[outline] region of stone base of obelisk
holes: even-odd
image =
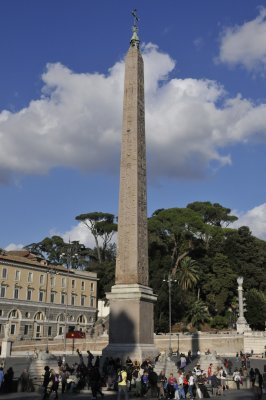
[[[133,284],[120,284],[112,287],[111,292],[106,295],[110,303],[109,328],[109,343],[102,353],[103,357],[108,357],[121,358],[124,362],[128,355],[133,360],[143,361],[147,357],[154,359],[159,353],[154,344],[154,304],[157,300],[157,296],[153,294],[152,289],[143,285]]]

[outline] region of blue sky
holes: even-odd
[[[140,18],[140,32],[145,68],[147,154],[148,160],[148,211],[150,215],[156,208],[183,207],[196,200],[217,202],[232,209],[239,217],[239,225],[249,225],[253,233],[266,240],[265,164],[266,120],[266,96],[265,92],[266,68],[266,1],[234,0],[127,1],[121,0],[56,0],[37,1],[1,0],[0,5],[0,44],[1,48],[0,79],[1,94],[0,99],[0,248],[14,248],[41,240],[46,236],[59,233],[67,240],[81,240],[90,246],[91,240],[83,228],[75,223],[75,215],[98,210],[117,214],[118,202],[120,136],[121,132],[124,59],[131,35],[131,8],[137,8]]]

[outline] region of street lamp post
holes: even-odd
[[[172,282],[176,282],[176,280],[172,278],[171,274],[169,273],[167,279],[163,279],[163,282],[167,282],[168,284],[169,305],[169,355],[173,354],[172,353],[172,311],[171,296],[171,292]]]

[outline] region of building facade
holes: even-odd
[[[0,338],[8,337],[13,340],[53,338],[71,330],[88,332],[95,322],[97,307],[97,273],[68,269],[61,265],[57,266],[52,265],[32,254],[27,250],[6,252],[0,255]]]

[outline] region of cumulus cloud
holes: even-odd
[[[81,222],[77,224],[72,226],[68,231],[61,233],[60,233],[53,231],[50,232],[50,236],[54,235],[58,235],[62,237],[63,238],[65,242],[79,241],[80,243],[85,245],[86,247],[93,248],[96,246],[94,237],[93,236],[87,227]],[[116,233],[115,233],[112,238],[111,243],[115,243],[117,237]],[[102,241],[100,237],[98,240],[100,246],[102,245]]]
[[[239,220],[234,223],[234,227],[237,228],[241,226],[248,226],[252,232],[253,235],[261,239],[266,240],[266,203],[264,203],[251,209],[244,213],[240,213],[238,216]]]
[[[90,73],[77,74],[60,63],[48,64],[42,76],[43,84],[42,93],[39,99],[31,101],[28,106],[17,112],[3,110],[0,114],[0,182],[6,181],[17,174],[43,174],[56,167],[68,167],[79,168],[88,172],[101,171],[108,173],[118,170],[120,155],[124,62],[119,60],[106,74]],[[145,66],[146,120],[149,171],[158,176],[195,177],[204,175],[213,162],[217,166],[231,163],[230,154],[226,154],[225,146],[249,140],[253,137],[265,141],[266,123],[266,104],[255,105],[240,96],[231,99],[224,89],[218,82],[207,80],[170,78],[176,63],[168,54],[162,53],[154,44],[146,44],[142,49]]]
[[[255,19],[236,26],[225,29],[221,37],[219,61],[231,65],[235,65],[239,64],[244,66],[247,70],[261,71],[265,72],[266,66],[266,43],[265,39],[266,33],[266,8],[260,8],[259,14]]]
[[[79,241],[80,243],[85,245],[86,247],[93,248],[95,247],[95,240],[89,229],[81,222],[76,225],[74,225],[67,231],[62,233],[54,232],[50,232],[50,235],[57,235],[61,236],[66,243],[74,241]]]
[[[8,251],[17,250],[21,250],[24,246],[23,244],[19,244],[11,243],[5,247],[5,250]]]

